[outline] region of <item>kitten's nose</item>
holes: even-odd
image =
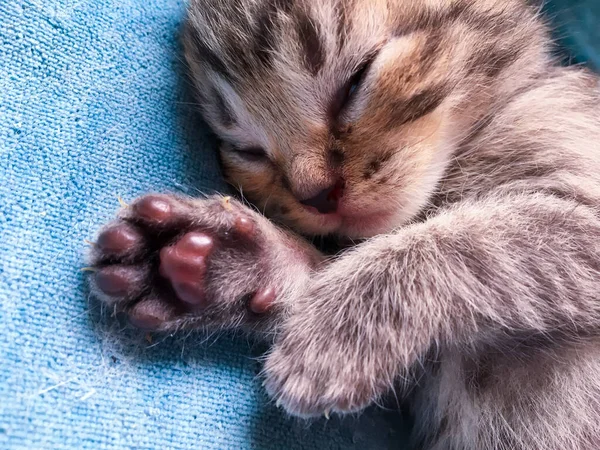
[[[319,213],[324,214],[332,213],[337,210],[339,199],[342,197],[344,185],[342,179],[334,184],[323,190],[313,197],[300,201],[301,204],[315,208]]]

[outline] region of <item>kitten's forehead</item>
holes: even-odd
[[[198,59],[203,62],[233,84],[242,83],[250,79],[262,79],[266,76],[276,76],[283,66],[294,67],[299,71],[316,76],[333,61],[346,53],[353,54],[370,44],[382,33],[388,10],[385,0],[321,0],[317,1],[295,0],[233,0],[225,2],[216,2],[205,0],[193,0],[189,19],[191,24],[190,37],[194,42]],[[360,15],[361,20],[353,20],[353,15]]]
[[[208,119],[221,135],[238,144],[270,146],[273,142],[243,142],[242,135],[259,135],[283,142],[309,135],[326,121],[328,104],[341,86],[373,51],[391,42],[401,43],[410,49],[413,37],[427,43],[422,58],[415,59],[413,65],[426,65],[437,59],[437,50],[443,47],[448,55],[451,45],[440,45],[446,29],[478,29],[484,37],[492,28],[496,34],[513,25],[507,10],[523,4],[519,0],[229,0],[191,0],[185,40],[187,54],[198,89],[212,109],[208,114]],[[396,84],[402,84],[400,76],[392,70],[388,77]],[[236,122],[229,112],[239,116]]]
[[[513,25],[505,20],[510,10],[520,10],[527,2],[523,0],[225,0],[191,0],[188,19],[188,39],[194,43],[197,58],[233,83],[251,79],[260,79],[267,74],[273,74],[283,63],[314,75],[328,67],[331,62],[360,51],[373,43],[423,30],[433,32],[460,22],[483,31],[498,33],[498,24]]]
[[[239,121],[226,129],[220,128],[218,133],[234,142],[269,147],[273,142],[240,142],[240,135],[265,135],[265,127],[271,136],[300,138],[304,132],[307,136],[325,120],[327,104],[341,83],[357,68],[368,53],[384,40],[388,11],[387,2],[383,0],[235,0],[224,2],[192,0],[186,34],[188,58],[199,62],[198,69],[192,71],[196,77],[200,73],[206,79],[197,81],[197,85],[211,85],[216,88],[206,94],[210,102],[221,104],[214,107],[215,115],[228,119],[227,109],[239,116]],[[228,84],[231,89],[221,89]]]

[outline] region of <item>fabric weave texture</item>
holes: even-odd
[[[406,438],[396,413],[373,409],[360,418],[323,419],[310,424],[287,417],[266,399],[258,375],[262,348],[239,336],[176,335],[147,338],[125,327],[122,322],[102,318],[111,315],[89,299],[85,281],[84,262],[85,242],[118,209],[117,194],[127,200],[149,191],[171,191],[192,194],[225,191],[214,152],[214,142],[197,116],[184,74],[178,34],[185,7],[183,0],[14,0],[0,2],[0,449],[373,449],[402,448]]]
[[[120,331],[121,323],[101,320],[98,306],[87,297],[84,266],[85,239],[92,239],[97,228],[112,217],[118,208],[117,194],[128,200],[148,191],[184,192],[190,194],[224,191],[212,141],[197,116],[183,70],[178,34],[185,6],[180,0],[13,0],[0,3],[0,449],[291,449],[388,448],[397,436],[392,423],[378,411],[362,419],[321,420],[311,424],[288,418],[266,399],[259,378],[261,348],[238,336],[155,336],[151,344],[133,331]]]

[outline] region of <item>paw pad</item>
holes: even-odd
[[[249,304],[249,308],[253,313],[258,314],[263,314],[268,312],[272,307],[276,297],[275,289],[269,286],[268,288],[262,289],[256,292],[250,300]]]
[[[206,301],[203,279],[207,264],[206,260],[214,246],[213,240],[208,234],[197,232],[190,232],[185,235],[173,246],[163,248],[160,253],[160,274],[169,279],[179,299],[188,304],[196,306],[203,306]]]
[[[266,282],[260,280],[265,274],[263,247],[266,243],[255,218],[236,202],[229,200],[224,208],[222,198],[197,201],[164,195],[147,195],[123,210],[121,218],[108,226],[101,232],[93,249],[94,275],[95,287],[104,301],[126,312],[132,324],[145,330],[166,329],[191,319],[194,324],[201,324],[204,317],[207,323],[222,325],[228,322],[237,326],[245,320],[255,321],[270,311],[275,301],[276,293],[273,288],[262,287]]]
[[[127,298],[132,296],[137,293],[136,285],[138,284],[140,278],[140,274],[138,269],[134,267],[117,265],[115,266],[107,266],[97,271],[95,278],[97,287],[105,294],[112,297]]]
[[[104,231],[99,237],[97,241],[97,245],[105,254],[112,256],[118,256],[130,252],[141,243],[141,236],[131,225],[124,223],[120,223]]]
[[[141,218],[149,222],[157,224],[162,224],[170,220],[172,216],[172,206],[167,197],[160,195],[148,195],[136,202],[133,207],[136,214]]]
[[[128,314],[130,323],[139,328],[147,330],[152,330],[159,329],[162,325],[175,319],[177,314],[176,308],[169,304],[159,299],[150,298],[142,300],[136,304],[130,309]]]

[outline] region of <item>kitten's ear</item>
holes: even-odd
[[[212,88],[209,97],[209,105],[212,105],[212,112],[215,116],[216,121],[225,128],[230,128],[237,123],[235,113],[230,104],[216,88]]]
[[[207,119],[215,129],[219,130],[223,129],[227,130],[237,125],[238,121],[238,111],[240,107],[241,101],[237,95],[228,84],[217,79],[212,79],[209,87],[202,88],[202,108]]]
[[[251,114],[247,104],[229,83],[214,73],[208,72],[205,81],[200,87],[203,91],[204,100],[202,106],[203,117],[215,133],[222,141],[230,143],[241,149],[253,149],[262,148],[267,149],[269,145],[269,139],[258,118]]]

